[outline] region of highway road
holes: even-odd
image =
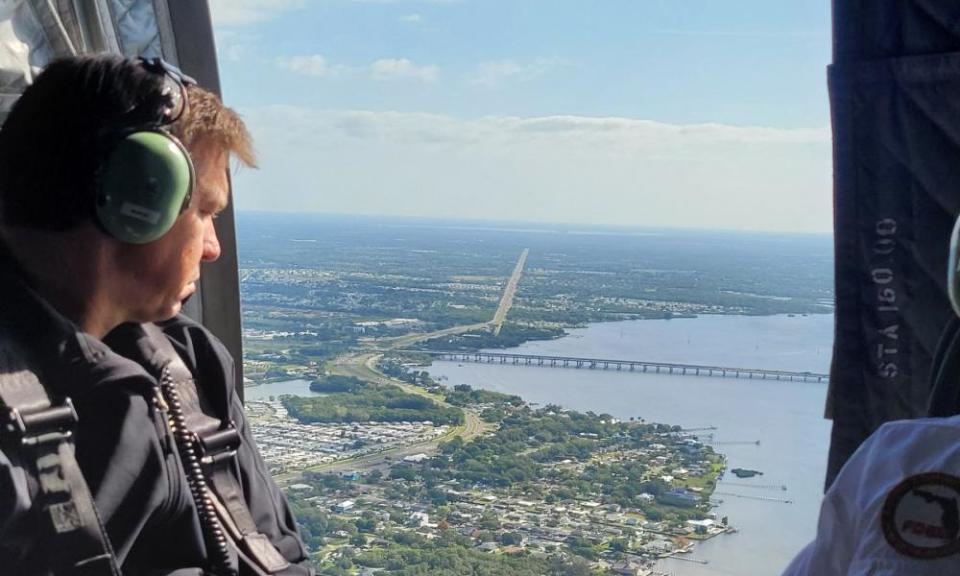
[[[525,248],[522,252],[508,281],[497,310],[490,324],[492,326],[494,336],[498,336],[502,327],[504,321],[509,310],[512,305],[514,296],[519,282],[522,276],[523,271],[529,252],[529,248]]]

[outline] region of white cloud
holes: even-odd
[[[564,115],[536,117],[492,116],[466,120],[443,115],[424,113],[357,111],[322,111],[286,106],[271,106],[256,110],[258,117],[271,119],[281,126],[308,126],[310,132],[322,132],[325,138],[356,137],[370,137],[380,141],[462,144],[494,140],[502,144],[538,144],[544,141],[569,144],[574,148],[590,148],[595,144],[605,143],[609,150],[650,151],[686,150],[692,147],[710,145],[781,145],[830,144],[830,129],[784,129],[765,127],[728,125],[715,123],[675,124],[623,117],[595,117]]]
[[[553,58],[540,58],[527,63],[519,63],[511,59],[506,59],[483,62],[477,65],[475,69],[467,78],[471,84],[490,88],[496,88],[506,81],[514,80],[519,81],[527,81],[537,78],[560,68],[571,65],[569,61]]]
[[[419,66],[407,59],[402,58],[400,59],[380,59],[374,62],[370,68],[373,77],[377,79],[400,78],[409,78],[419,80],[425,82],[433,82],[437,80],[439,73],[439,67],[431,65]]]
[[[399,20],[406,23],[420,23],[422,20],[422,16],[417,13],[411,13],[413,14],[408,14],[400,17]]]
[[[495,116],[465,120],[443,115],[390,112],[323,110],[289,107],[271,107],[245,111],[261,156],[261,171],[242,171],[237,178],[237,201],[241,209],[283,210],[573,222],[579,223],[828,232],[831,228],[831,142],[829,129],[791,129],[713,124],[682,125],[619,117],[552,116],[531,118]]]
[[[324,77],[336,74],[338,72],[338,68],[331,67],[322,55],[317,54],[313,55],[305,55],[281,58],[276,61],[280,67],[293,72],[305,75],[319,77]]]
[[[321,78],[337,76],[341,74],[352,75],[358,73],[368,73],[374,80],[403,79],[412,79],[428,83],[436,82],[439,75],[439,68],[431,65],[418,65],[407,59],[379,59],[368,65],[360,66],[337,64],[331,64],[322,54],[279,57],[273,62],[282,69],[299,74]]]
[[[210,0],[209,5],[214,26],[243,26],[271,19],[284,12],[301,9],[305,6],[305,0]]]

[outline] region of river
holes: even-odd
[[[444,377],[447,385],[464,384],[520,395],[529,402],[559,404],[572,409],[608,413],[623,420],[632,417],[693,428],[716,426],[712,440],[717,450],[727,455],[729,467],[761,470],[764,475],[742,480],[728,473],[717,489],[716,499],[724,501],[716,511],[740,531],[702,543],[684,560],[661,561],[659,569],[680,576],[706,576],[710,575],[763,576],[778,575],[793,556],[814,536],[829,443],[829,422],[822,418],[827,385],[822,383],[679,376],[608,371],[436,362],[429,372],[435,377]],[[556,340],[525,343],[509,352],[821,372],[828,372],[833,334],[833,320],[831,315],[803,316],[705,316],[689,319],[653,320],[594,324]],[[688,560],[707,561],[700,565]]]

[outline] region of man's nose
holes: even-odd
[[[209,219],[205,225],[204,242],[203,246],[202,261],[207,262],[212,262],[218,259],[221,254],[221,247],[217,235],[213,220]]]

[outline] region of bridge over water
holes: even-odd
[[[408,352],[429,355],[441,360],[505,365],[609,370],[694,376],[813,382],[825,382],[829,378],[827,374],[751,368],[744,368],[631,360],[589,358],[489,352],[439,351],[406,350]]]

